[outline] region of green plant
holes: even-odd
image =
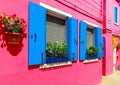
[[[16,16],[16,14],[11,15],[5,14],[0,14],[0,28],[2,31],[3,32],[13,32],[23,34],[25,30],[26,25],[25,20]]]
[[[97,54],[99,51],[99,49],[94,46],[90,46],[87,50],[87,54],[88,56],[92,56],[97,55]]]
[[[13,42],[14,44],[14,40],[16,43],[17,41],[21,43],[24,37],[25,39],[26,37],[25,29],[26,27],[26,23],[24,19],[20,18],[17,16],[15,15],[17,14],[10,15],[3,13],[5,14],[0,14],[0,41],[2,41],[1,46],[2,48],[6,46],[6,43],[11,42],[9,43]]]
[[[46,53],[47,57],[62,57],[67,56],[67,43],[65,41],[61,44],[63,45],[61,45],[57,42],[52,43],[50,42],[47,43],[46,49]]]

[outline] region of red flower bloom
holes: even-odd
[[[25,24],[25,20],[22,18],[17,17],[16,14],[10,15],[8,15],[4,13],[5,14],[1,14],[0,17],[0,27],[2,27],[5,31],[9,32],[13,32],[22,33],[24,32]]]
[[[15,19],[16,18],[16,14],[13,14],[11,18]]]
[[[25,21],[22,17],[21,19],[22,23],[25,23]]]

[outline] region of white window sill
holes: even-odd
[[[100,60],[96,59],[88,59],[90,60],[85,60],[82,62],[86,63],[97,62]]]
[[[40,65],[40,69],[49,68],[53,67],[57,67],[62,66],[71,65],[73,63],[70,61],[66,61],[68,62],[62,62],[56,63],[46,64]]]
[[[115,23],[114,21],[114,25],[120,26],[119,25],[119,23]]]

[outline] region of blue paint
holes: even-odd
[[[101,58],[102,57],[101,53],[102,55],[102,42],[101,44],[102,38],[102,32],[101,28],[97,27],[94,29],[95,42],[95,46],[99,49],[99,51],[97,55],[98,58]]]
[[[33,65],[46,63],[45,62],[46,58],[45,56],[46,56],[45,52],[46,44],[46,9],[42,7],[38,4],[36,4],[32,2],[30,2],[29,5],[29,62],[28,60],[29,65]]]
[[[60,62],[64,62],[69,61],[69,60],[68,56],[63,56],[65,57],[47,57],[46,59],[46,63],[53,63]]]
[[[102,37],[102,53],[101,57],[104,57],[105,55],[105,37]]]
[[[97,58],[97,55],[93,55],[89,56],[87,55],[86,59],[89,60],[89,59],[93,59]]]
[[[86,43],[87,40],[87,36],[86,38],[87,34],[87,25],[84,21],[80,21],[80,60],[85,60],[86,58],[86,51],[87,41]]]
[[[77,53],[78,49],[77,51],[78,47],[77,49],[78,45],[78,23],[77,19],[73,18],[67,18],[67,37],[68,49],[69,59],[72,61],[77,61],[78,57],[78,51]]]
[[[114,23],[118,23],[118,7],[116,6],[114,6]]]

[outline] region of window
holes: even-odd
[[[87,49],[91,46],[95,45],[94,44],[94,33],[93,28],[91,28],[87,27]]]
[[[66,41],[68,46],[67,49],[68,52],[67,61],[77,61],[77,26],[77,19],[71,17],[71,15],[67,13],[52,7],[45,4],[41,4],[43,5],[41,6],[32,2],[30,2],[29,15],[29,57],[28,64],[31,65],[43,65],[47,63],[63,62],[65,61],[63,60],[67,58],[58,59],[59,58],[55,59],[52,58],[48,59],[48,56],[46,56],[46,46],[47,42],[52,42],[52,43],[56,41],[57,39],[61,45],[63,41]],[[49,62],[47,61],[50,60],[52,60]],[[34,11],[35,10],[37,11]]]
[[[94,36],[96,36],[94,32],[95,27],[92,26],[88,24],[87,27],[87,42],[86,40],[87,46],[87,51],[91,46],[95,46],[94,41],[95,43],[95,39]],[[93,56],[87,55],[87,52],[86,55],[87,56],[86,59],[93,59],[97,57],[96,55],[91,55]]]
[[[47,35],[46,40],[47,42],[45,43],[52,43],[49,45],[47,44],[47,47],[45,47],[49,49],[46,50],[46,63],[50,63],[61,62],[69,61],[67,53],[67,49],[69,49],[65,47],[67,46],[62,44],[67,41],[67,37],[66,32],[67,34],[66,29],[66,25],[65,23],[66,19],[60,18],[57,16],[52,15],[48,14],[47,15],[46,33],[46,37]],[[53,44],[55,43],[59,45],[57,45]],[[64,52],[62,51],[60,50],[64,50]],[[54,14],[53,12],[52,14]]]
[[[119,15],[118,7],[116,6],[114,6],[114,23],[118,25]]]
[[[54,16],[48,15],[47,16],[47,32],[46,30],[47,35],[46,33],[47,39],[46,38],[47,42],[52,42],[53,43],[57,41],[61,44],[65,41],[66,41],[66,28],[65,19],[62,19]]]
[[[103,43],[104,45],[104,40],[102,36],[102,32],[101,28],[100,28],[97,26],[89,22],[85,21],[80,21],[80,60],[93,59],[98,58],[102,58],[104,55],[104,46]],[[87,50],[90,46],[94,46],[99,49],[99,53],[98,51],[97,55],[91,57],[87,55],[87,51],[86,48]]]

